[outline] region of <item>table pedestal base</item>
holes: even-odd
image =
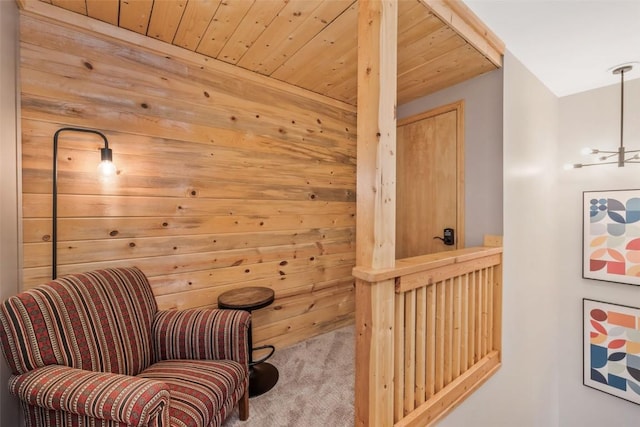
[[[276,367],[271,364],[266,362],[262,362],[249,368],[249,397],[253,397],[258,396],[268,391],[275,386],[279,377],[279,373]]]

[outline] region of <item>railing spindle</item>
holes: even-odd
[[[435,361],[436,365],[435,380],[436,386],[434,391],[439,392],[444,386],[444,380],[445,336],[445,323],[444,319],[445,307],[445,287],[443,282],[438,282],[436,285],[436,336]]]
[[[426,391],[425,387],[426,381],[426,349],[427,329],[426,322],[427,316],[426,293],[426,287],[422,287],[416,290],[416,346],[415,397],[415,403],[417,407],[426,400]]]
[[[415,356],[416,350],[416,289],[405,293],[405,331],[404,374],[405,378],[404,383],[404,415],[410,413],[415,407],[415,370],[416,360]]]
[[[458,378],[461,372],[461,316],[462,315],[461,310],[462,305],[461,300],[461,278],[459,276],[451,279],[453,288],[453,330],[452,353],[452,379]]]
[[[494,275],[495,269],[492,265],[492,267],[488,268],[488,281],[487,285],[488,297],[488,345],[489,351],[494,350],[493,341],[493,327],[494,323],[493,314],[494,309],[493,292],[494,292],[493,285]]]
[[[405,376],[404,372],[405,346],[404,348],[405,295],[402,293],[395,296],[394,337],[394,347],[396,360],[394,364],[394,422],[401,420],[404,416],[404,380]]]
[[[428,399],[434,395],[436,391],[436,354],[437,316],[436,285],[431,284],[427,286],[427,329],[426,350],[427,354],[426,375],[426,399]]]
[[[452,279],[448,279],[443,282],[443,287],[445,294],[445,307],[444,320],[445,326],[444,347],[444,385],[448,384],[452,381],[453,373],[453,294]]]
[[[461,310],[462,314],[461,325],[462,329],[461,336],[461,346],[460,344],[461,362],[462,368],[461,373],[466,371],[470,365],[469,360],[469,351],[468,353],[469,344],[469,278],[468,274],[464,274],[460,278],[462,289],[462,305]]]

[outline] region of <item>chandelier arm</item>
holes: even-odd
[[[593,166],[611,164],[618,164],[618,161],[610,161],[612,162],[607,162],[589,163],[584,164],[586,163],[581,164],[582,167]]]

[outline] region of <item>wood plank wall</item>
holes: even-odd
[[[180,309],[215,305],[220,292],[243,286],[269,286],[277,292],[274,305],[254,313],[254,343],[273,343],[279,348],[352,322],[354,313],[354,280],[351,274],[355,259],[356,108],[229,66],[222,66],[193,52],[193,61],[137,46],[128,42],[24,13],[21,17],[22,177],[24,258],[23,289],[47,281],[51,273],[51,224],[52,136],[62,126],[82,126],[103,131],[109,139],[118,173],[112,180],[99,180],[96,171],[101,141],[81,133],[62,133],[59,142],[59,190],[58,275],[111,266],[139,266],[149,277],[161,309]]]

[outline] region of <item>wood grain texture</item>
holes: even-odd
[[[326,24],[333,21],[349,7],[352,2],[347,0],[326,0],[315,2],[311,2],[307,0],[291,0],[251,46],[239,62],[239,66],[253,70],[266,75],[271,75],[325,28]]]
[[[395,298],[394,313],[394,347],[395,351],[394,355],[398,361],[403,361],[406,359],[405,348],[405,327],[406,323],[405,318],[405,296],[401,294],[397,294]],[[404,410],[405,404],[404,400],[405,388],[405,363],[394,363],[394,403],[393,407],[394,411],[394,422],[403,418],[405,414]]]
[[[59,14],[51,9],[85,15],[107,22],[117,28],[125,28],[183,49],[207,55],[207,60],[219,60],[355,105],[357,99],[357,0],[177,0],[167,1],[133,0],[127,1],[105,0],[27,0],[19,3],[26,9],[51,16]],[[398,102],[403,104],[501,66],[504,44],[459,0],[398,0]]]
[[[198,47],[203,37],[203,33],[209,25],[221,2],[220,0],[194,0],[187,2],[175,35],[173,38],[173,44],[193,51]]]
[[[119,13],[119,0],[86,0],[87,15],[108,23],[114,25],[118,25]]]
[[[502,66],[502,56],[505,46],[489,29],[481,20],[474,15],[468,7],[463,2],[455,0],[419,0],[431,10],[448,25],[454,29],[463,38],[485,56],[498,67]]]
[[[374,268],[393,267],[395,260],[396,93],[397,35],[397,2],[392,0],[358,1],[358,77],[357,206],[358,212],[356,261],[358,265]],[[356,280],[356,291],[359,297],[356,315],[356,329],[359,337],[356,343],[356,387],[355,426],[385,426],[394,424],[394,399],[393,384],[395,355],[393,350],[394,334],[394,279],[371,283]]]
[[[85,0],[51,0],[47,3],[50,3],[54,5],[77,13],[87,15],[87,9]]]
[[[120,9],[118,25],[123,28],[142,34],[146,34],[148,28],[149,20],[154,1],[152,0],[131,0],[120,2]]]
[[[177,0],[171,1],[155,2],[147,31],[148,36],[170,43],[173,41],[182,17],[185,12],[185,6],[188,0]]]
[[[404,294],[405,300],[404,315],[405,319],[403,331],[404,333],[404,358],[398,360],[397,364],[402,363],[404,366],[403,372],[405,377],[404,384],[404,393],[403,412],[405,415],[411,412],[415,407],[415,385],[416,365],[417,361],[416,356],[416,336],[417,332],[416,323],[416,290]],[[399,383],[394,386],[400,388]]]
[[[235,65],[245,54],[259,39],[265,31],[274,21],[274,25],[283,24],[281,20],[276,19],[280,12],[287,14],[284,10],[287,6],[288,2],[284,0],[273,0],[269,1],[258,1],[254,2],[224,46],[217,57],[218,59]]]
[[[22,177],[24,263],[23,288],[28,288],[48,280],[51,269],[51,189],[52,135],[62,126],[78,126],[102,130],[108,138],[118,172],[111,180],[99,180],[96,170],[101,142],[70,131],[60,136],[58,155],[58,257],[60,274],[114,266],[139,266],[148,276],[160,308],[216,307],[217,298],[223,291],[263,285],[275,291],[274,307],[256,314],[254,342],[288,345],[354,321],[355,214],[356,116],[354,108],[281,83],[263,85],[251,72],[190,60],[195,53],[180,58],[115,38],[24,13],[21,17]],[[190,36],[186,29],[182,36],[186,42]]]
[[[221,2],[214,16],[206,30],[196,51],[202,54],[217,58],[220,53],[236,30],[238,26],[242,21],[244,17],[254,4],[256,0],[247,0],[243,1]]]

